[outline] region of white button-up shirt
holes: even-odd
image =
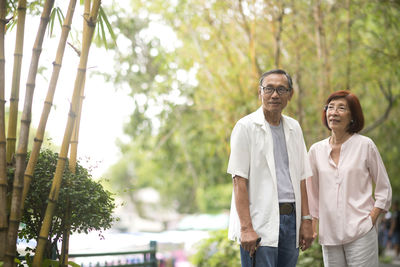
[[[238,121],[233,130],[231,136],[231,152],[229,160],[227,172],[233,176],[236,175],[248,179],[249,205],[253,228],[262,239],[260,246],[268,246],[277,247],[279,239],[279,206],[273,147],[273,140],[270,128],[265,120],[262,106],[258,110],[246,116]],[[282,119],[289,161],[289,170],[292,184],[295,196],[296,208],[297,245],[299,242],[299,229],[301,221],[301,200],[300,181],[312,175],[307,155],[307,152],[301,128],[297,121],[287,116],[282,115]],[[233,191],[232,197],[228,238],[240,242],[240,223],[236,208],[234,192]]]
[[[390,182],[384,165],[377,148],[370,138],[358,134],[354,134],[343,143],[341,147],[338,165],[330,158],[332,149],[327,138],[312,145],[309,152],[309,157],[312,168],[313,175],[307,182],[310,212],[312,216],[319,219],[319,242],[323,245],[338,245],[345,244],[357,239],[368,232],[373,226],[369,214],[374,206],[387,211],[391,205],[392,192]],[[373,184],[376,185],[373,191]]]

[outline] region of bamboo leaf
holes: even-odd
[[[73,267],[80,267],[80,265],[74,262],[70,261],[69,260],[68,264]]]
[[[98,30],[101,31],[99,36],[102,40],[104,44],[106,49],[108,49],[107,42],[104,29],[103,20],[101,19],[99,19],[99,25]]]
[[[57,16],[61,27],[63,24],[64,19],[65,21],[65,16],[64,16],[62,11],[58,6],[57,9]]]
[[[50,22],[49,20],[50,26],[49,24],[50,28],[49,26],[48,31],[49,36],[51,36],[53,32],[54,23],[55,19],[56,12],[56,8],[54,8],[51,13],[50,18]]]
[[[112,40],[113,40],[115,45],[116,45],[116,37],[110,22],[109,23],[108,17],[105,12],[103,8],[101,6],[99,16],[100,14],[100,20],[104,21],[105,24],[108,30],[108,32],[111,36]]]

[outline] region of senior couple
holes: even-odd
[[[370,138],[358,134],[364,126],[363,112],[358,98],[349,91],[336,91],[327,98],[322,114],[322,124],[330,130],[330,136],[312,145],[307,153],[301,127],[296,120],[281,113],[293,96],[293,86],[291,77],[285,70],[276,69],[264,73],[259,80],[258,94],[262,104],[256,111],[240,119],[233,128],[230,141],[231,149],[227,172],[233,177],[233,189],[229,231],[229,238],[240,243],[241,266],[276,267],[295,267],[300,249],[305,250],[310,247],[318,232],[319,242],[322,246],[324,266],[329,267],[355,266],[360,267],[379,267],[378,257],[377,217],[390,208],[392,194],[390,181],[376,145]]]

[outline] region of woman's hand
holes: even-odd
[[[370,215],[373,225],[375,226],[377,220],[382,211],[382,209],[375,207],[371,210],[371,211],[369,215]]]

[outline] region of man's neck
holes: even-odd
[[[281,118],[282,117],[280,112],[275,113],[273,112],[269,112],[264,110],[264,116],[267,122],[271,125],[275,126],[279,126]]]

